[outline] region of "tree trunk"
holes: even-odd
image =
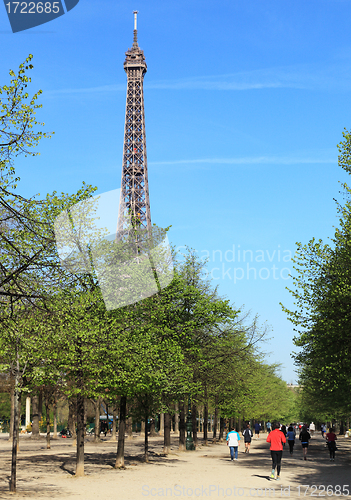
[[[110,441],[115,442],[117,441],[117,435],[116,431],[117,427],[117,409],[115,405],[114,404],[113,410],[113,414],[112,431],[112,435]]]
[[[144,461],[147,462],[149,461],[148,452],[148,409],[146,406],[145,411],[145,415],[144,419],[145,423],[144,445]]]
[[[15,389],[14,385],[15,383],[11,375],[10,395],[11,406],[10,413],[10,420],[9,437],[9,441],[13,440],[14,417],[15,409]]]
[[[83,396],[80,392],[77,396],[77,442],[76,465],[76,471],[75,476],[78,477],[84,476],[84,425],[85,401]]]
[[[127,438],[128,440],[132,439],[133,435],[132,434],[132,417],[128,417],[127,422]]]
[[[217,440],[217,435],[218,417],[218,396],[215,396],[215,408],[214,417],[213,436],[213,444],[215,444]]]
[[[193,403],[192,408],[192,427],[193,441],[195,448],[196,450],[198,446],[197,425],[197,407],[195,403]]]
[[[178,433],[179,431],[179,406],[177,402],[175,405],[175,430],[174,428],[175,433]]]
[[[223,442],[224,427],[225,423],[224,418],[222,417],[220,417],[220,425],[219,438],[219,442]]]
[[[43,391],[41,390],[39,390],[38,401],[38,408],[39,424],[40,426],[40,421],[42,420],[42,416],[43,410],[42,412],[43,406]],[[40,433],[40,428],[39,431]]]
[[[68,405],[69,409],[67,426],[68,430],[73,434],[73,426],[74,414],[72,398],[68,400]]]
[[[95,420],[94,437],[94,441],[95,443],[100,441],[100,412],[101,398],[99,397],[95,403],[94,401],[95,411]]]
[[[68,405],[69,409],[68,416],[67,428],[72,434],[73,430],[73,414],[72,401],[70,398],[68,401]]]
[[[171,440],[171,434],[170,436],[171,430],[171,426],[172,418],[170,414],[165,412],[164,417],[164,430],[163,428],[164,434],[164,453],[167,454],[170,452]]]
[[[159,428],[159,435],[163,435],[164,431],[164,413],[160,413]]]
[[[27,431],[28,429],[28,428],[31,424],[31,417],[30,419],[31,413],[31,398],[28,396],[27,396],[25,401],[25,427]]]
[[[208,443],[208,405],[207,400],[204,405],[204,436],[203,434],[204,440],[204,444],[207,445]]]
[[[69,406],[68,425],[68,429],[70,430],[73,439],[72,446],[75,446],[76,442],[76,436],[77,438],[76,431],[76,422],[77,410],[76,406],[77,406],[76,400],[70,399],[69,402]]]
[[[106,422],[105,433],[106,431],[105,438],[106,436],[109,432],[109,415],[108,402],[106,399],[105,403],[106,409]]]
[[[153,418],[151,419],[150,420],[150,437],[154,437],[156,436],[155,425],[155,419]]]
[[[180,451],[184,451],[186,447],[185,444],[186,425],[185,424],[185,412],[184,401],[181,401],[179,404],[180,415],[179,416],[179,449]]]
[[[87,433],[87,403],[84,397],[84,424],[83,422],[84,428],[84,438],[86,437]]]
[[[57,397],[56,392],[54,396],[53,411],[53,439],[57,439],[58,436],[57,431]]]
[[[19,364],[17,359],[17,365],[15,377],[14,388],[13,392],[14,394],[13,417],[12,442],[12,458],[11,469],[10,492],[16,492],[16,476],[17,456],[19,424]]]
[[[40,438],[39,427],[39,399],[37,394],[36,394],[32,396],[32,431],[31,438],[34,439],[38,439]]]
[[[50,408],[48,398],[48,394],[46,394],[45,401],[46,419],[46,439],[47,449],[49,449],[51,448],[50,443]]]
[[[120,401],[119,425],[118,436],[117,454],[116,459],[115,468],[124,468],[124,445],[125,441],[126,419],[126,401],[127,401],[125,396],[121,396]]]

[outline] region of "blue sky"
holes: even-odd
[[[221,294],[253,314],[259,314],[261,322],[272,326],[271,341],[264,345],[272,362],[282,362],[282,377],[289,382],[297,380],[291,358],[293,331],[279,305],[279,301],[292,308],[292,300],[285,287],[293,285],[287,274],[293,269],[289,259],[295,250],[295,242],[330,237],[337,222],[334,198],[341,199],[339,182],[348,177],[337,165],[337,143],[341,141],[344,127],[349,128],[351,79],[350,0],[283,0],[208,1],[180,0],[176,2],[144,1],[81,0],[76,7],[56,20],[33,29],[12,34],[4,7],[0,14],[1,59],[0,66],[0,83],[8,83],[8,69],[16,69],[29,53],[33,53],[32,90],[43,89],[42,108],[38,116],[55,135],[39,145],[40,157],[17,159],[16,167],[21,179],[18,192],[27,196],[56,191],[74,192],[85,182],[96,185],[100,194],[120,186],[125,104],[126,76],[123,69],[124,53],[133,43],[133,10],[138,10],[138,42],[145,53],[148,69],[144,84],[150,195],[152,221],[163,227],[173,225],[168,238],[177,247],[187,245],[197,250],[201,257],[209,256],[208,269]]]

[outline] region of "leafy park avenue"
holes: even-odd
[[[126,487],[132,476],[138,477],[134,497],[125,493],[123,498],[144,498],[143,485],[206,484],[215,480],[213,475],[206,478],[206,472],[217,470],[224,487],[231,487],[236,476],[238,486],[264,488],[270,460],[264,439],[253,441],[253,453],[243,458],[235,474],[223,444],[229,427],[236,427],[241,432],[247,422],[307,422],[326,423],[335,427],[340,438],[339,458],[331,472],[322,440],[315,436],[311,450],[311,462],[301,464],[296,457],[285,459],[288,484],[346,484],[345,468],[349,461],[350,444],[344,434],[350,426],[351,405],[350,308],[351,291],[350,208],[350,188],[343,184],[344,203],[338,206],[341,221],[330,247],[317,239],[298,244],[295,260],[294,295],[296,308],[285,312],[296,328],[295,344],[300,348],[295,355],[300,381],[298,387],[289,387],[279,376],[279,366],[267,363],[263,346],[270,332],[258,319],[224,299],[204,271],[204,264],[190,248],[181,256],[172,251],[173,278],[167,286],[161,287],[162,276],[152,267],[158,287],[153,295],[115,309],[106,307],[97,275],[98,261],[115,263],[132,257],[128,252],[140,244],[140,218],[132,216],[129,226],[123,228],[122,241],[98,241],[89,243],[84,264],[62,266],[56,245],[55,221],[65,210],[72,222],[73,206],[91,200],[96,188],[84,183],[77,193],[68,194],[53,192],[42,199],[21,197],[21,183],[16,174],[15,160],[18,155],[36,155],[39,141],[51,137],[35,119],[41,92],[31,93],[29,75],[33,68],[31,54],[16,72],[10,71],[11,82],[0,88],[0,217],[0,278],[1,324],[0,347],[1,389],[0,413],[2,429],[10,444],[1,438],[1,498],[8,488],[39,498],[80,496],[92,499],[100,480],[109,485],[109,495]],[[346,172],[351,172],[351,135],[345,130],[339,146],[339,164]],[[148,227],[147,238],[153,242],[152,253],[164,239],[167,229]],[[100,415],[111,416],[112,441],[100,437]],[[68,428],[73,439],[53,439],[59,426]],[[27,400],[31,402],[30,422],[24,421]],[[74,483],[69,481],[71,474],[88,477]],[[134,278],[139,282],[143,277],[136,265]],[[155,423],[162,426],[162,433],[155,438]],[[79,249],[80,242],[76,227],[72,232]],[[163,482],[170,473],[171,483]],[[39,430],[46,432],[45,441]]]
[[[253,441],[249,455],[245,454],[241,444],[238,462],[231,462],[226,443],[213,444],[211,438],[207,446],[201,444],[196,452],[180,452],[178,448],[178,437],[172,433],[170,454],[163,454],[163,436],[150,437],[150,460],[147,465],[143,460],[143,437],[133,432],[133,438],[126,441],[126,469],[114,469],[116,443],[103,436],[100,443],[93,443],[91,437],[86,440],[86,474],[84,478],[75,478],[75,452],[70,439],[54,440],[51,450],[46,450],[45,439],[34,442],[25,435],[20,441],[18,491],[21,497],[45,499],[55,498],[92,500],[105,497],[129,500],[148,498],[235,498],[240,497],[279,498],[288,497],[296,499],[320,494],[326,498],[336,491],[337,486],[350,485],[350,440],[340,439],[336,463],[330,465],[328,452],[319,433],[312,440],[309,450],[309,461],[303,461],[301,445],[297,444],[293,456],[284,450],[282,464],[281,482],[269,480],[271,461],[265,433]],[[11,460],[10,444],[4,434],[0,444],[2,463],[1,476],[5,479]],[[1,498],[11,498],[4,480],[0,490]],[[348,497],[345,490],[339,497]],[[204,442],[200,434],[200,443]]]

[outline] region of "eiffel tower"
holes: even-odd
[[[147,162],[145,128],[143,81],[147,68],[143,51],[139,47],[137,39],[137,11],[134,11],[134,38],[132,48],[128,49],[124,63],[124,69],[127,75],[127,90],[125,124],[123,155],[120,209],[117,232],[119,240],[127,230],[130,220],[141,229],[151,229],[151,220],[149,196]]]

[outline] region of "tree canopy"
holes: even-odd
[[[342,184],[346,199],[344,205],[338,204],[339,224],[329,244],[325,244],[321,239],[312,238],[307,244],[298,243],[295,261],[294,290],[290,290],[295,300],[296,309],[291,311],[284,308],[289,318],[294,323],[297,334],[293,342],[301,349],[295,355],[295,360],[299,369],[300,381],[303,386],[304,399],[308,399],[317,414],[337,418],[348,416],[351,411],[350,395],[351,391],[351,336],[350,332],[351,316],[351,210],[350,188],[346,184]],[[351,134],[345,130],[343,134],[344,140],[338,145],[339,153],[339,165],[350,174],[351,168]]]

